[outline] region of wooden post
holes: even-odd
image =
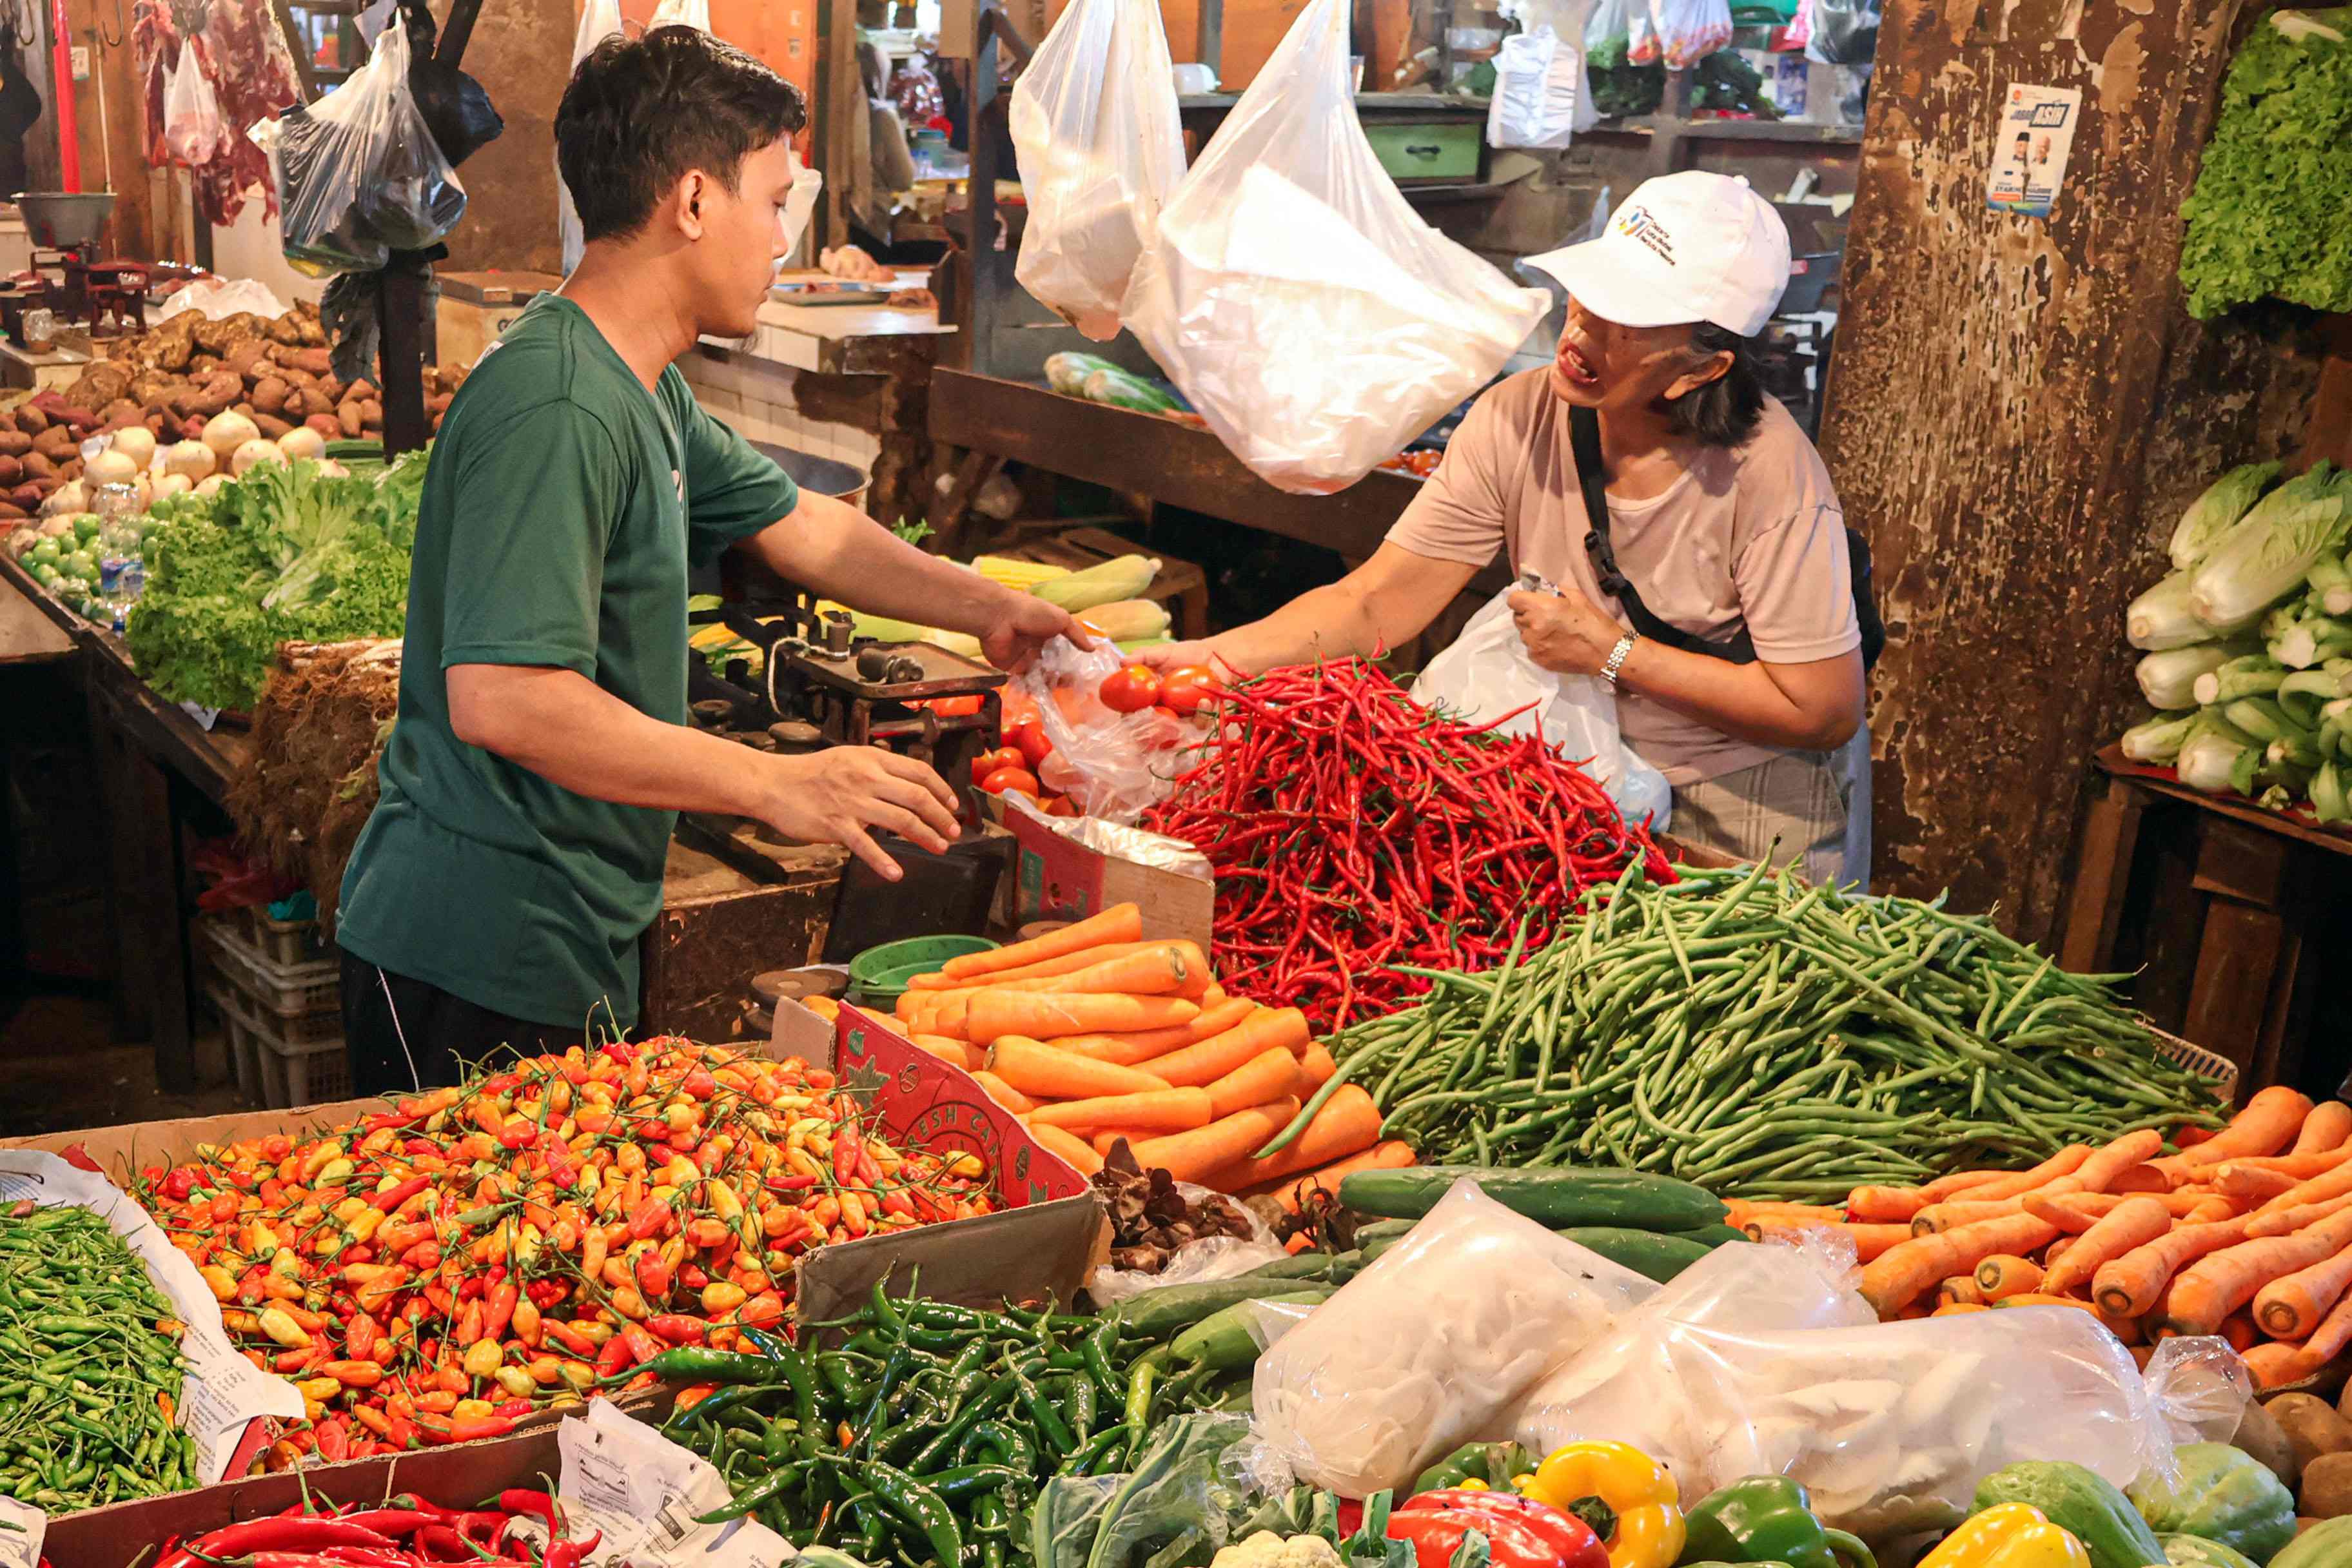
[[[1997,5],[1987,0],[1887,0],[1843,281],[1845,304],[1821,444],[1851,523],[1870,540],[1889,641],[1872,693],[1877,884],[1910,895],[1951,889],[1956,908],[2000,907],[2004,924],[2036,941],[2053,936],[2091,753],[2145,712],[2130,678],[2123,607],[2166,571],[2161,544],[2183,506],[2223,468],[2281,452],[2315,377],[2315,357],[2231,323],[2197,324],[2181,309],[2179,215],[2213,118],[2242,0],[2193,0],[2151,8],[2135,0]],[[2080,88],[2084,99],[2063,187],[2047,220],[1986,211],[1983,196],[1997,124],[2012,83]]]

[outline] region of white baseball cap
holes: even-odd
[[[1596,239],[1525,258],[1558,280],[1582,307],[1604,320],[1629,327],[1654,327],[1706,321],[1745,337],[1761,331],[1784,292],[1791,268],[1790,241],[1780,215],[1742,179],[1703,171],[1685,171],[1644,181],[1615,211],[1605,232]]]

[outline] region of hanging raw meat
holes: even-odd
[[[173,5],[166,0],[136,0],[131,37],[142,83],[147,160],[159,168],[173,163],[164,141],[166,85],[184,48],[194,47],[229,132],[220,151],[191,169],[197,210],[216,226],[231,224],[258,185],[267,214],[275,215],[278,205],[266,156],[245,134],[253,124],[302,100],[297,66],[267,0],[211,0],[200,31],[184,37],[174,25]]]

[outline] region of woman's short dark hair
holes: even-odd
[[[1710,322],[1697,322],[1692,329],[1692,350],[1702,358],[1727,352],[1733,357],[1724,374],[1669,403],[1668,411],[1673,429],[1708,446],[1736,447],[1752,437],[1761,418],[1765,395],[1756,361],[1754,341]]]
[[[580,217],[584,240],[625,237],[643,229],[664,195],[689,170],[700,169],[736,191],[744,158],[802,129],[808,120],[802,92],[751,54],[694,27],[668,25],[635,39],[609,37],[581,61],[562,98],[554,122],[559,168]]]

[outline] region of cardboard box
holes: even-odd
[[[508,1488],[544,1489],[560,1471],[556,1419],[551,1418],[528,1431],[485,1441],[327,1465],[268,1475],[227,1480],[213,1487],[107,1506],[48,1520],[42,1552],[53,1568],[124,1568],[144,1552],[151,1564],[168,1538],[200,1534],[237,1521],[280,1513],[301,1500],[306,1486],[311,1495],[345,1502],[411,1492],[444,1507],[472,1506]]]
[[[1009,801],[1003,820],[1020,847],[1016,868],[1016,924],[1041,919],[1081,919],[1124,901],[1139,904],[1146,937],[1194,941],[1206,952],[1211,944],[1215,884],[1204,858],[1177,840],[1092,819],[1050,818]]]
[[[884,1135],[898,1145],[967,1150],[994,1172],[1003,1207],[993,1214],[822,1247],[800,1265],[794,1310],[803,1318],[822,1321],[855,1311],[880,1279],[896,1293],[919,1287],[926,1297],[975,1306],[1000,1307],[1006,1299],[1072,1300],[1090,1272],[1107,1222],[1103,1206],[1085,1177],[1033,1141],[1024,1128],[963,1071],[914,1047],[875,1015],[846,1005],[832,1023],[790,998],[778,1004],[771,1054],[831,1060],[846,1088],[870,1100]]]

